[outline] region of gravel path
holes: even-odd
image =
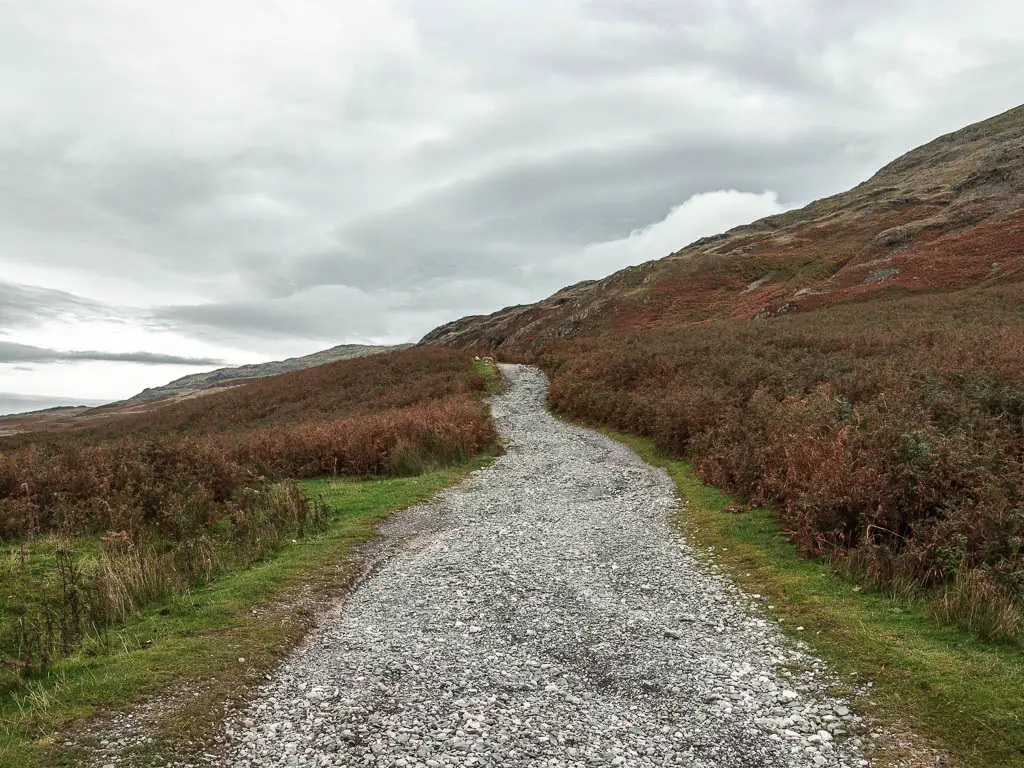
[[[427,525],[411,544],[381,566],[316,632],[228,729],[232,766],[694,766],[867,766],[858,751],[859,740],[845,733],[857,719],[842,703],[823,695],[823,665],[786,642],[756,604],[706,564],[697,561],[687,543],[666,524],[675,501],[670,480],[624,447],[597,433],[561,423],[544,411],[545,378],[532,367],[502,366],[509,387],[492,403],[495,417],[508,446],[507,454],[431,504],[397,516],[396,525]]]

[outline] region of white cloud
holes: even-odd
[[[672,209],[665,218],[644,228],[632,232],[625,238],[588,245],[579,253],[553,260],[552,269],[558,274],[578,280],[604,275],[624,267],[667,256],[699,238],[723,232],[733,227],[799,207],[799,204],[781,204],[775,191],[767,191],[758,194],[727,190],[696,194]]]

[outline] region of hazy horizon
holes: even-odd
[[[103,400],[77,400],[73,398],[54,397],[43,395],[36,396],[13,393],[0,392],[0,416],[14,415],[52,408],[84,405],[90,407],[106,404],[111,401]]]

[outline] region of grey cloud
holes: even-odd
[[[208,358],[179,356],[141,351],[120,353],[96,351],[64,351],[0,340],[0,364],[21,363],[46,363],[91,361],[136,363],[147,365],[183,365],[206,366],[223,364],[221,360]]]
[[[336,294],[328,290],[300,293],[269,300],[232,301],[206,304],[162,307],[151,310],[151,322],[172,329],[182,331],[214,342],[259,336],[268,341],[287,339],[309,339],[338,342],[354,338],[365,338],[383,331],[383,301],[358,293],[343,292]]]
[[[777,190],[785,200],[809,199],[823,191],[822,168],[830,168],[829,176],[855,176],[856,158],[836,158],[842,147],[854,146],[865,137],[852,134],[801,134],[781,140],[764,140],[739,147],[723,141],[684,142],[669,134],[635,146],[569,152],[548,159],[514,165],[428,193],[401,208],[380,212],[341,230],[339,248],[300,260],[290,278],[297,284],[339,284],[374,290],[397,286],[409,288],[426,280],[489,278],[499,277],[514,283],[526,279],[519,268],[583,245],[614,239],[663,218],[671,207],[704,190],[722,188],[759,192],[782,180]]]
[[[305,315],[300,311],[270,307],[264,302],[226,302],[217,304],[174,306],[155,309],[152,313],[153,320],[172,329],[190,329],[207,338],[216,337],[224,332],[248,334],[269,334],[277,336],[308,337],[323,339],[332,338],[329,329],[323,327],[316,317]]]
[[[123,315],[116,308],[78,296],[66,292],[31,286],[0,282],[0,331],[7,329],[32,328],[48,320],[71,317],[75,319],[94,318],[114,319]]]
[[[112,161],[108,159],[101,164],[90,163],[82,171],[90,177],[94,200],[112,214],[137,223],[173,223],[187,214],[189,210],[209,204],[223,191],[222,178],[230,172],[230,166],[225,168],[223,162],[164,156],[129,156]]]
[[[791,3],[774,7],[742,0],[697,4],[657,0],[639,3],[632,0],[602,0],[579,5],[578,14],[567,18],[557,13],[545,14],[545,24],[529,24],[534,10],[525,6],[503,10],[494,22],[495,7],[482,3],[470,14],[460,0],[418,0],[417,5],[434,54],[464,63],[473,62],[472,76],[482,87],[517,90],[564,79],[585,85],[603,78],[622,78],[650,71],[692,68],[746,85],[828,96],[831,82],[819,68],[807,65],[836,42],[844,39],[866,21],[879,19],[880,0],[840,7],[825,12]],[[791,18],[777,18],[788,11]]]
[[[150,312],[150,323],[181,331],[205,340],[222,342],[250,338],[256,333],[266,345],[298,340],[315,340],[318,344],[404,342],[418,339],[420,328],[441,324],[452,310],[485,310],[494,297],[487,292],[504,286],[499,283],[485,284],[431,279],[407,291],[364,291],[344,286],[321,285],[300,290],[291,295],[271,299],[156,308]]]

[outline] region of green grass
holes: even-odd
[[[484,359],[474,359],[472,364],[473,372],[480,375],[484,376],[487,381],[486,395],[492,395],[500,393],[503,387],[503,381],[500,373],[495,363],[489,361]]]
[[[314,479],[301,483],[310,494],[320,495],[333,511],[326,531],[294,542],[291,546],[246,569],[227,574],[209,586],[150,606],[139,616],[114,631],[97,655],[79,654],[51,666],[44,676],[15,682],[10,680],[0,689],[0,766],[33,767],[75,765],[79,752],[63,746],[63,740],[87,741],[96,728],[91,716],[112,714],[132,707],[158,693],[170,692],[175,703],[154,722],[156,743],[142,748],[137,756],[145,765],[163,750],[171,752],[184,737],[196,744],[214,735],[224,703],[238,699],[248,687],[261,679],[303,635],[312,618],[311,600],[298,598],[324,596],[343,588],[359,570],[353,559],[356,547],[375,536],[375,525],[394,511],[425,500],[491,460],[479,457],[461,466],[407,478],[352,480]],[[174,697],[173,691],[187,691],[188,696]]]
[[[733,501],[722,491],[702,484],[688,462],[669,460],[659,454],[650,440],[608,431],[609,435],[633,448],[645,461],[665,468],[674,480],[684,504],[677,520],[697,548],[713,548],[716,561],[747,590],[769,596],[776,616],[786,632],[806,642],[837,671],[853,692],[871,681],[870,694],[856,696],[855,703],[882,723],[899,723],[950,753],[957,761],[971,768],[1006,768],[1024,765],[1024,654],[1008,645],[987,643],[967,633],[938,625],[921,602],[911,602],[875,592],[859,591],[823,562],[802,560],[780,534],[774,518],[764,510],[723,514]]]

